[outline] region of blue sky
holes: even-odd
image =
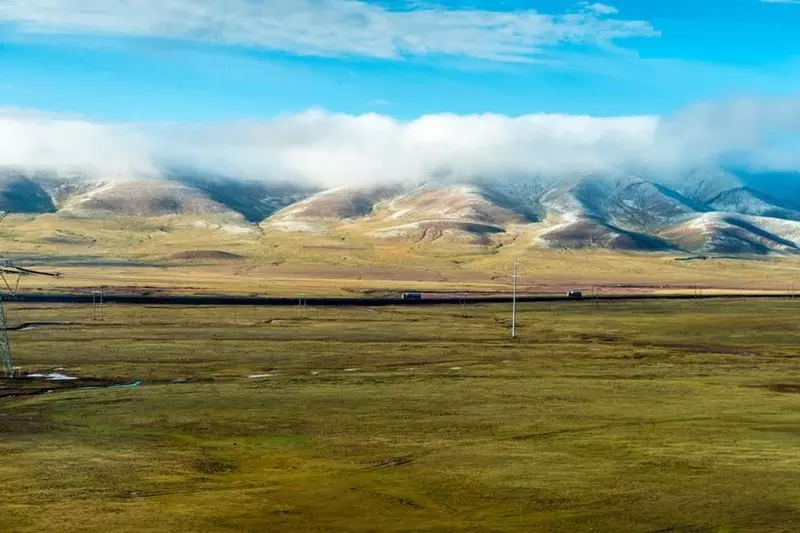
[[[270,117],[319,107],[335,112],[358,114],[372,111],[407,120],[433,113],[465,114],[491,112],[514,116],[535,113],[610,115],[668,114],[693,103],[742,97],[782,97],[800,93],[800,2],[751,0],[611,0],[603,5],[556,0],[488,0],[424,2],[348,2],[325,0],[0,0],[0,107],[81,114],[98,120],[138,122],[169,121],[207,122]]]
[[[663,176],[732,164],[756,170],[800,171],[800,0],[381,0],[0,0],[0,166],[53,169],[61,173],[89,173],[110,177],[162,176],[176,166],[257,179],[288,179],[324,186],[419,182],[445,171],[457,176],[573,175],[577,173],[651,172]]]

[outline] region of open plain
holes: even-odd
[[[519,339],[509,339],[509,306],[393,308],[202,308],[106,306],[102,321],[93,319],[92,307],[6,304],[11,327],[36,324],[10,333],[17,364],[24,372],[81,378],[75,381],[5,380],[0,385],[0,488],[4,530],[18,533],[59,531],[163,533],[174,531],[234,532],[327,531],[636,532],[791,533],[800,528],[800,403],[798,300],[712,300],[525,305],[519,309]]]
[[[682,252],[641,253],[591,249],[533,249],[526,233],[504,235],[491,242],[472,245],[442,241],[426,243],[376,241],[349,227],[327,235],[296,234],[270,229],[239,235],[192,226],[198,221],[179,217],[148,218],[108,217],[102,219],[12,215],[0,227],[5,256],[22,266],[63,274],[60,278],[24,276],[19,290],[51,292],[103,290],[122,293],[177,294],[227,294],[292,297],[302,293],[318,296],[371,296],[394,295],[409,290],[443,294],[508,294],[511,290],[513,258],[519,257],[519,287],[521,294],[562,293],[577,287],[588,292],[594,286],[605,292],[693,292],[698,288],[707,292],[774,291],[783,294],[800,289],[800,259],[793,255],[729,256],[699,256]]]

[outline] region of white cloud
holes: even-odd
[[[85,171],[111,176],[129,176],[133,175],[152,176],[160,173],[153,163],[151,137],[132,126],[95,123],[79,117],[68,117],[30,111],[0,109],[0,165],[36,168],[56,169],[63,171]]]
[[[779,4],[795,4],[800,5],[800,0],[760,0],[764,3]]]
[[[310,55],[348,55],[394,59],[431,54],[461,56],[500,61],[525,61],[542,55],[550,48],[566,44],[576,44],[606,47],[626,38],[659,36],[658,32],[646,21],[613,18],[616,9],[598,2],[567,14],[543,14],[534,10],[494,11],[449,8],[435,4],[407,5],[405,9],[393,10],[361,0],[0,0],[0,21],[15,24],[24,32],[39,33],[91,34],[164,38],[250,47]]]
[[[441,174],[460,178],[504,176],[533,173],[555,176],[578,173],[644,170],[666,174],[736,156],[739,161],[764,168],[776,165],[800,170],[797,147],[800,136],[800,98],[780,100],[749,100],[695,106],[671,117],[646,116],[606,117],[538,114],[515,117],[493,114],[471,115],[436,114],[405,122],[375,113],[356,116],[315,110],[265,121],[196,126],[178,125],[120,125],[93,123],[76,117],[65,118],[9,111],[0,115],[0,164],[127,176],[152,175],[170,166],[177,165],[253,179],[289,180],[326,187],[421,182]]]
[[[612,6],[600,3],[594,3],[590,4],[586,4],[586,8],[599,14],[605,15],[609,15],[618,14],[619,10]]]

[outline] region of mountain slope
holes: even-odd
[[[148,181],[118,181],[103,183],[89,190],[73,196],[61,207],[60,211],[78,216],[96,216],[111,215],[141,217],[153,217],[175,215],[198,215],[203,216],[227,214],[239,215],[226,207],[214,201],[198,190],[175,182],[146,180]]]
[[[735,254],[800,253],[800,248],[795,240],[800,233],[800,223],[785,222],[785,227],[781,228],[771,223],[773,219],[721,213],[709,213],[664,231],[661,236],[679,248],[696,253]],[[785,237],[778,234],[789,229],[794,234]]]
[[[407,240],[411,242],[427,242],[445,240],[484,242],[488,235],[503,233],[508,225],[523,224],[528,220],[525,216],[499,203],[506,198],[476,185],[429,186],[409,190],[398,188],[379,188],[364,190],[345,188],[324,191],[281,210],[266,221],[264,225],[288,231],[324,233],[332,226],[346,222],[351,226],[360,224],[369,229],[367,235],[382,239]]]
[[[298,186],[288,183],[272,183],[249,180],[239,180],[223,177],[181,173],[171,174],[170,179],[200,191],[213,201],[231,210],[241,214],[248,222],[257,223],[262,221],[282,209],[303,200],[314,193],[312,189]]]
[[[709,168],[670,176],[653,176],[619,173],[578,176],[508,176],[497,179],[481,178],[460,182],[431,180],[422,187],[348,187],[324,190],[278,181],[249,181],[176,169],[161,179],[120,179],[88,175],[0,168],[0,209],[33,217],[50,214],[99,220],[106,217],[173,218],[168,227],[188,227],[201,231],[220,231],[235,235],[260,235],[267,230],[318,235],[320,240],[370,239],[403,243],[446,243],[500,247],[519,238],[545,248],[600,248],[644,252],[675,250],[713,254],[796,254],[800,243],[800,173],[747,174]],[[53,239],[62,240],[68,238],[59,233]]]
[[[56,207],[51,197],[41,184],[27,177],[13,174],[0,175],[0,210],[18,213],[29,213],[33,214],[44,213],[51,213],[56,211]]]
[[[432,220],[470,222],[499,227],[527,222],[525,216],[497,202],[498,198],[488,193],[478,186],[470,185],[454,185],[456,186],[438,187],[428,186],[416,189],[400,196],[382,203],[376,207],[376,216],[382,216],[385,221],[419,221]]]
[[[747,187],[741,187],[724,191],[708,203],[714,210],[750,215],[796,220],[800,220],[800,207],[789,201],[780,200],[760,191]]]
[[[588,218],[569,219],[570,220],[542,232],[534,243],[545,248],[581,249],[594,248],[601,248],[614,250],[637,251],[665,251],[673,248],[670,243],[658,237],[636,232],[628,231],[596,219]]]
[[[271,219],[276,220],[345,220],[362,218],[371,214],[376,204],[387,197],[391,197],[394,191],[390,189],[377,188],[370,190],[363,190],[351,188],[339,188],[321,192],[291,205],[276,213]]]
[[[552,191],[542,199],[546,208],[561,214],[571,213],[576,216],[605,221],[621,228],[636,232],[650,233],[659,228],[690,217],[701,212],[706,212],[711,209],[702,203],[684,196],[678,192],[662,185],[635,178],[613,179],[598,177],[585,177],[572,184]]]

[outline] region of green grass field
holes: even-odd
[[[27,372],[53,372],[146,384],[137,388],[58,391],[36,396],[0,398],[0,531],[13,533],[80,532],[581,532],[788,533],[800,531],[800,327],[796,319],[800,301],[604,302],[598,311],[592,303],[522,305],[518,340],[508,338],[508,306],[376,309],[298,309],[243,308],[107,307],[104,322],[93,322],[91,308],[6,304],[10,323],[59,322],[69,325],[11,332],[17,365]],[[5,381],[0,392],[18,386]]]

